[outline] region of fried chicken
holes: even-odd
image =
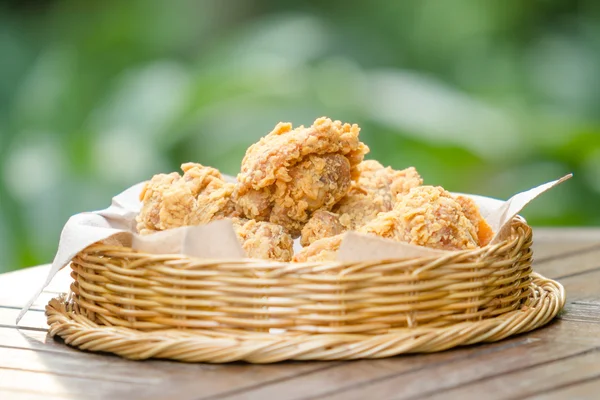
[[[291,260],[293,255],[293,241],[290,235],[286,232],[282,226],[267,222],[260,222],[253,220],[249,220],[238,218],[233,218],[232,220],[235,231],[240,241],[245,252],[250,258],[275,260],[287,262]]]
[[[142,201],[142,208],[140,213],[136,218],[138,233],[145,234],[157,231],[162,230],[165,225],[162,220],[161,216],[163,193],[169,189],[173,184],[181,178],[178,173],[174,172],[170,174],[158,174],[152,177],[152,179],[146,183],[140,194],[140,201]]]
[[[145,234],[183,226],[204,224],[215,220],[238,216],[232,197],[234,184],[225,182],[219,171],[213,168],[191,163],[186,163],[181,166],[183,177],[176,173],[155,175],[145,186],[140,195],[142,206],[141,212],[136,219],[137,223],[137,229],[140,234]]]
[[[333,261],[335,260],[344,235],[342,233],[334,236],[322,238],[313,242],[310,246],[304,248],[293,256],[293,262],[314,262]]]
[[[349,193],[336,204],[332,211],[336,214],[321,214],[315,213],[309,221],[302,232],[302,242],[303,246],[309,245],[316,240],[350,230],[356,230],[375,218],[379,213],[391,211],[400,196],[407,193],[412,188],[422,185],[423,181],[416,169],[412,167],[398,171],[394,170],[390,167],[385,168],[378,162],[374,160],[366,160],[359,164],[357,168],[360,173],[358,181],[354,183]]]
[[[248,256],[254,258],[290,261],[293,254],[293,242],[291,236],[280,226],[272,223],[249,220],[239,218],[232,197],[234,184],[225,182],[218,170],[198,164],[189,163],[182,165],[183,177],[176,173],[156,175],[147,183],[140,196],[142,203],[142,209],[136,220],[138,232],[144,234],[185,226],[200,225],[224,218],[232,218],[234,230]]]
[[[444,250],[458,250],[473,249],[479,246],[476,227],[465,215],[461,206],[450,193],[440,187],[426,186],[421,186],[412,189],[405,195],[401,197],[400,201],[391,213],[395,214],[390,218],[395,218],[395,225],[391,235],[394,239],[417,245]],[[390,232],[386,226],[390,223],[386,220],[383,224],[385,233]],[[378,227],[370,226],[371,233],[377,234]]]
[[[360,177],[357,183],[345,197],[334,207],[333,211],[339,214],[341,222],[347,229],[352,230],[364,225],[373,219],[381,212],[391,211],[395,204],[398,196],[405,194],[414,187],[422,185],[423,181],[414,167],[398,171],[394,170],[390,167],[385,168],[378,162],[374,160],[367,160],[359,164]]]
[[[303,126],[293,129],[291,123],[279,123],[274,130],[248,149],[243,160],[234,196],[239,210],[245,217],[280,224],[295,237],[299,235],[302,228],[314,212],[320,209],[329,210],[349,192],[352,180],[357,179],[359,174],[357,166],[368,151],[368,147],[359,141],[359,127],[326,118],[319,118],[308,129]]]
[[[445,250],[460,250],[473,249],[479,246],[479,241],[476,228],[463,211],[463,207],[451,194],[440,187],[426,186],[419,186],[411,189],[406,195],[400,196],[398,202],[391,211],[381,213],[375,218],[363,226],[358,228],[357,232],[372,235],[416,245]],[[335,236],[314,241],[310,246],[306,247],[294,257],[294,261],[328,261],[334,259],[341,243],[342,234]]]
[[[461,205],[464,213],[474,226],[477,232],[478,242],[481,247],[486,246],[490,242],[494,235],[493,230],[481,215],[478,207],[474,200],[468,197],[459,195],[454,198]]]
[[[303,228],[301,232],[301,239],[300,241],[301,245],[305,247],[320,239],[337,235],[347,230],[341,223],[339,219],[339,215],[325,210],[318,210],[312,214],[311,218]]]

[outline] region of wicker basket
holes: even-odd
[[[452,252],[443,257],[351,263],[329,263],[291,264],[252,260],[211,261],[176,255],[152,255],[127,248],[95,244],[73,259],[71,293],[52,300],[46,308],[51,335],[59,335],[69,344],[84,350],[110,352],[131,359],[164,358],[184,361],[221,363],[242,360],[257,363],[267,363],[285,360],[332,360],[387,357],[410,352],[435,352],[462,345],[495,341],[542,326],[550,321],[564,305],[565,295],[561,285],[532,272],[532,229],[518,216],[513,222],[510,240],[471,251]]]

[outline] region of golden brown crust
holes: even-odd
[[[341,244],[343,234],[338,234],[340,235],[322,238],[314,242],[309,246],[304,248],[294,256],[293,261],[296,262],[312,262],[333,261],[336,259],[338,250]]]
[[[177,172],[169,174],[158,174],[145,184],[140,194],[140,200],[142,203],[142,208],[140,214],[136,217],[138,233],[149,233],[153,231],[161,230],[162,222],[160,217],[163,192],[169,188],[175,181],[179,180],[180,176]]]
[[[286,232],[282,226],[267,222],[260,222],[253,220],[247,220],[239,218],[232,219],[235,231],[248,257],[259,259],[268,259],[287,262],[291,261],[293,254],[293,241],[290,235]]]
[[[364,225],[375,218],[379,213],[390,211],[396,203],[397,197],[407,193],[412,188],[422,185],[423,181],[414,167],[398,171],[394,170],[390,167],[384,167],[378,162],[374,160],[367,160],[359,164],[360,177],[349,193],[334,207],[333,211],[339,214],[341,223],[349,230],[354,230]]]
[[[346,229],[341,223],[339,219],[339,215],[325,210],[319,210],[312,214],[311,218],[303,228],[301,234],[301,245],[305,247],[320,239],[337,235],[343,233]]]
[[[391,234],[395,239],[416,245],[445,250],[458,250],[473,249],[478,247],[477,231],[471,222],[465,215],[461,206],[450,193],[440,187],[426,186],[421,186],[412,189],[405,195],[391,212],[392,216],[387,217],[395,220],[395,226]]]
[[[461,205],[451,194],[440,187],[426,186],[420,186],[411,189],[406,195],[399,197],[399,201],[393,210],[381,213],[375,218],[363,226],[358,228],[357,232],[374,235],[380,237],[426,247],[445,250],[456,250],[475,249],[479,244],[476,229],[472,222],[466,217]],[[340,245],[342,234],[317,240],[296,254],[293,261],[327,261],[334,260]]]
[[[479,244],[481,247],[485,246],[490,242],[494,235],[493,230],[481,215],[478,207],[474,200],[465,196],[458,195],[455,198],[457,202],[461,205],[465,215],[472,223],[476,228]]]
[[[349,191],[351,180],[358,177],[357,166],[369,148],[358,140],[359,130],[357,125],[343,124],[339,121],[332,121],[327,118],[318,118],[309,129],[301,126],[293,130],[290,123],[279,123],[273,131],[249,148],[243,160],[235,193],[235,198],[240,212],[248,218],[273,222],[283,225],[294,237],[299,235],[302,228],[313,212],[319,209],[329,210]]]
[[[273,206],[271,210],[270,221],[285,226],[294,236],[298,236],[302,228],[314,211],[321,209],[329,210],[347,193],[351,186],[350,167],[347,157],[337,154],[332,154],[321,156],[309,155],[303,161],[290,169],[289,173],[292,178],[290,183],[276,183]]]
[[[232,196],[235,185],[225,182],[219,171],[213,168],[192,163],[182,164],[183,177],[176,173],[155,175],[145,186],[141,193],[142,209],[136,219],[137,223],[137,229],[140,234],[145,234],[183,226],[204,224],[215,220],[238,216]]]
[[[376,218],[380,213],[391,211],[400,196],[407,193],[412,188],[422,185],[423,181],[416,169],[412,167],[398,171],[394,170],[390,167],[384,167],[378,162],[374,160],[366,160],[359,164],[357,168],[360,173],[358,181],[354,183],[348,194],[333,207],[333,213],[317,215],[316,212],[308,222],[302,232],[302,245],[306,246],[321,238],[332,236],[348,230],[357,230]]]

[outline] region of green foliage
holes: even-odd
[[[395,167],[416,166],[428,183],[442,185],[451,190],[505,198],[516,192],[574,171],[576,178],[532,204],[523,215],[534,225],[598,225],[600,212],[596,205],[600,197],[600,83],[596,76],[600,66],[600,9],[594,1],[480,1],[476,0],[376,1],[165,1],[151,0],[84,2],[71,1],[8,2],[0,8],[0,272],[52,260],[62,226],[71,214],[106,207],[114,194],[158,172],[176,170],[181,162],[196,161],[235,175],[246,147],[268,132],[280,120],[306,125],[321,115],[361,124],[363,140],[371,146],[371,156]]]

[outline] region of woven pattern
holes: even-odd
[[[79,312],[77,305],[63,296],[52,300],[46,308],[51,335],[61,336],[67,344],[89,351],[114,353],[126,358],[138,360],[152,358],[159,358],[190,362],[223,363],[243,360],[254,363],[271,363],[286,360],[344,360],[368,358],[384,358],[406,353],[442,351],[457,346],[496,341],[541,327],[553,319],[564,305],[565,297],[562,285],[534,274],[529,291],[531,295],[524,303],[522,310],[512,311],[501,316],[474,322],[463,322],[441,328],[428,327],[394,329],[385,334],[374,335],[360,334],[278,334],[256,333],[239,330],[169,330],[145,332],[119,327],[108,327],[97,325]]]
[[[260,363],[292,359],[344,359],[385,357],[406,352],[430,352],[483,341],[492,341],[539,327],[552,319],[565,303],[564,293],[560,285],[532,273],[532,229],[519,217],[513,221],[511,239],[481,249],[451,253],[444,257],[355,263],[286,264],[257,260],[208,261],[176,255],[152,255],[125,248],[98,244],[86,249],[71,262],[73,281],[69,298],[54,299],[47,308],[51,334],[60,336],[74,346],[93,351],[108,351],[130,358],[141,359],[153,357],[191,361],[224,362],[243,360]]]

